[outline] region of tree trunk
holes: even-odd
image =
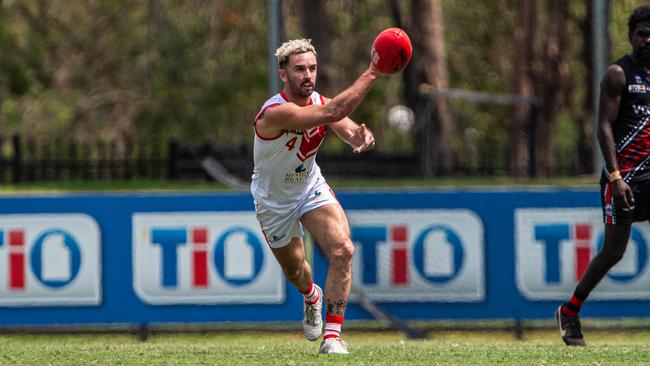
[[[537,19],[536,14],[537,0],[520,0],[517,18],[517,27],[514,33],[515,45],[514,74],[514,93],[524,97],[532,97],[532,69],[534,58],[534,46],[537,35]],[[514,107],[512,122],[509,128],[510,143],[509,166],[511,175],[521,177],[528,175],[528,165],[530,161],[529,150],[529,143],[535,143],[528,140],[531,135],[531,105],[523,102]]]
[[[305,31],[306,38],[312,39],[312,43],[315,47],[318,55],[318,74],[317,87],[325,95],[332,97],[336,91],[332,89],[336,83],[333,71],[333,64],[331,61],[331,47],[330,42],[333,37],[332,33],[333,29],[331,22],[331,18],[327,11],[326,0],[301,0],[302,10],[302,26]]]
[[[571,106],[570,110],[573,120],[577,122],[578,138],[576,146],[576,162],[575,171],[579,174],[586,174],[593,171],[593,163],[594,135],[593,122],[594,98],[596,91],[592,82],[586,82],[586,93],[582,105]],[[582,56],[584,61],[585,71],[585,75],[592,76],[594,71],[593,45],[593,33],[591,30],[593,15],[593,6],[594,0],[586,0],[587,13],[586,17],[579,23],[583,40],[583,48]],[[574,84],[578,84],[583,81],[574,81]]]
[[[536,127],[535,136],[537,143],[535,147],[535,159],[536,171],[543,176],[550,176],[556,174],[555,137],[555,131],[557,115],[565,93],[565,81],[569,76],[569,66],[565,57],[568,52],[568,39],[569,9],[568,0],[551,0],[548,6],[548,17],[543,28],[543,33],[546,37],[540,57],[541,65],[534,79],[534,83],[540,91],[541,106],[539,122]]]
[[[435,91],[446,91],[448,87],[448,73],[444,35],[444,21],[441,0],[412,0],[412,29],[408,30],[414,45],[414,58],[412,62],[412,74],[405,76],[411,79],[406,86],[411,89],[411,93],[418,90],[418,86],[422,84],[429,85]],[[419,131],[421,135],[419,139],[423,173],[425,177],[431,177],[436,173],[451,174],[455,159],[452,148],[454,129],[448,99],[444,98],[435,98],[424,103],[415,103],[415,114],[423,122]]]

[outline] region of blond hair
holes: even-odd
[[[285,66],[288,61],[289,56],[295,54],[299,54],[308,52],[312,52],[316,55],[317,54],[315,48],[311,43],[311,39],[306,39],[296,39],[285,42],[276,50],[275,55],[277,57],[280,67]]]

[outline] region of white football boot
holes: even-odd
[[[347,343],[340,338],[336,337],[337,338],[328,338],[323,340],[320,347],[319,354],[332,354],[345,355],[349,354],[347,347]]]
[[[315,303],[309,305],[303,302],[304,304],[304,308],[303,329],[304,335],[308,340],[313,341],[317,340],[321,335],[323,331],[322,309],[323,299],[323,294],[321,289],[318,285],[314,284],[319,295],[319,300]]]

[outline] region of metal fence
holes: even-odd
[[[173,140],[163,144],[139,144],[135,146],[116,141],[107,142],[103,141],[81,144],[70,141],[26,139],[15,135],[8,139],[0,138],[0,183],[11,183],[78,180],[122,180],[145,179],[186,180],[209,180],[216,179],[205,162],[206,157],[210,157],[221,165],[231,175],[243,181],[249,181],[253,170],[253,150],[249,145],[233,146],[218,146],[206,142],[198,145],[183,144]],[[362,178],[367,177],[414,177],[420,175],[420,162],[416,154],[388,154],[372,151],[359,155],[346,152],[339,154],[320,153],[318,157],[318,163],[328,177]]]

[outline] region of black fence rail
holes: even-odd
[[[182,144],[176,141],[170,141],[162,145],[150,144],[140,144],[136,146],[116,141],[107,142],[101,141],[83,144],[58,140],[39,141],[28,139],[15,135],[8,139],[0,138],[0,183],[10,183],[77,180],[100,180],[104,181],[142,179],[189,180],[214,180],[215,176],[206,165],[206,158],[210,158],[218,163],[231,175],[245,182],[250,181],[253,169],[253,150],[249,145],[233,146],[218,146],[208,143],[197,145]],[[327,177],[367,178],[372,177],[383,177],[387,178],[420,176],[420,161],[416,155],[405,155],[385,154],[373,151],[355,155],[347,151],[340,154],[319,153],[318,162]]]
[[[158,145],[143,145],[135,146],[113,142],[98,141],[92,144],[79,144],[72,142],[54,140],[50,141],[39,141],[27,139],[23,139],[19,136],[14,136],[8,141],[0,140],[1,153],[0,158],[0,182],[7,183],[35,182],[40,181],[91,180],[127,180],[140,178],[155,179],[166,178],[170,176],[170,161],[168,151],[164,151]]]

